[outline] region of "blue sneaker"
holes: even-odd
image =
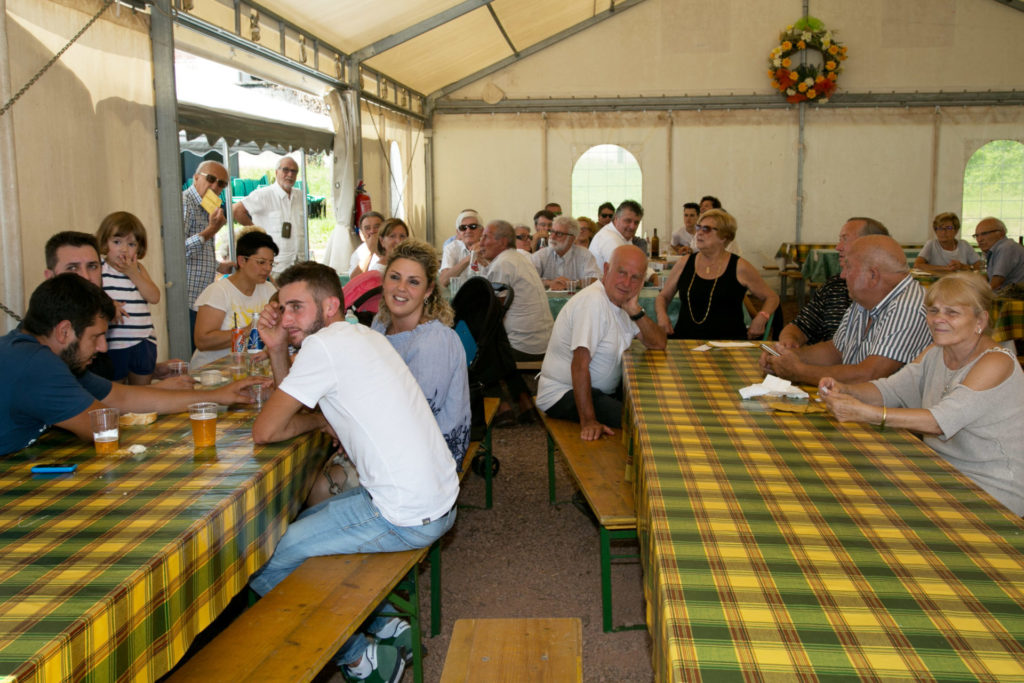
[[[368,683],[397,683],[401,678],[404,672],[406,663],[402,652],[393,646],[380,643],[373,642],[366,649],[359,664],[355,666],[346,666],[342,668],[343,675],[350,681],[364,681]]]
[[[412,633],[410,624],[407,620],[397,617],[392,617],[383,627],[376,632],[372,634],[377,642],[383,644],[392,646],[404,653],[404,657],[407,663],[412,660]]]

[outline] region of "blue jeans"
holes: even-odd
[[[427,524],[410,527],[395,526],[385,519],[373,503],[369,494],[361,485],[304,510],[288,528],[267,564],[258,571],[250,581],[250,587],[262,597],[309,557],[326,555],[383,552],[396,552],[429,546],[453,527],[457,515],[454,507],[445,515]],[[340,662],[348,663],[359,660],[368,643],[362,633],[357,633],[345,643],[338,656]],[[367,629],[372,632],[381,627],[388,618],[377,616],[382,610],[378,609],[368,622]]]

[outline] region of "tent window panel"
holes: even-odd
[[[988,143],[976,151],[966,165],[964,180],[961,235],[973,242],[971,236],[978,221],[988,216],[998,217],[1007,225],[1007,236],[1017,240],[1024,232],[1024,144],[1013,140],[996,140]]]
[[[576,215],[584,215],[597,218],[598,206],[606,201],[616,206],[625,199],[633,199],[642,203],[642,173],[636,158],[627,150],[617,145],[603,144],[589,148],[577,161],[572,172],[572,181],[571,214]]]

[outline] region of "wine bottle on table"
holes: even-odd
[[[652,259],[658,259],[660,256],[660,241],[657,233],[657,229],[654,229],[653,236],[650,242],[650,254]]]

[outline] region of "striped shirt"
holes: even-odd
[[[214,240],[205,241],[200,234],[209,224],[209,215],[201,205],[201,200],[194,185],[183,191],[183,209],[185,233],[185,248],[188,303],[191,310],[197,310],[195,300],[216,277],[217,261],[214,249]]]
[[[102,282],[104,290],[110,298],[123,304],[123,320],[118,324],[111,322],[106,335],[110,350],[126,349],[146,340],[156,343],[155,332],[148,304],[129,277],[116,270],[104,260],[102,266]]]
[[[824,283],[815,293],[809,302],[800,310],[793,323],[807,338],[806,344],[809,345],[832,339],[851,303],[845,279],[839,276],[835,276]]]
[[[832,340],[835,347],[842,355],[842,364],[858,364],[870,356],[881,356],[903,363],[911,362],[932,340],[926,324],[923,300],[925,290],[908,274],[871,310],[866,309],[855,301],[849,307]]]

